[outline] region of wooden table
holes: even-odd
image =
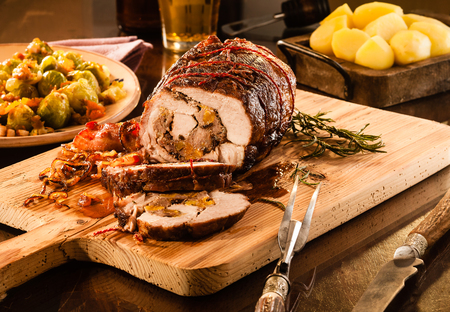
[[[437,202],[450,186],[450,168],[447,167],[423,181],[337,228],[313,240],[294,260],[291,276],[295,285],[291,300],[294,311],[350,311],[382,264],[392,258],[395,248],[402,244],[407,234]],[[0,311],[47,311],[52,310],[71,311],[75,310],[90,311],[252,311],[255,303],[261,292],[265,277],[273,271],[274,262],[214,294],[202,297],[182,297],[161,289],[121,271],[104,265],[74,261],[49,271],[10,291],[6,295],[0,295]],[[450,235],[446,235],[425,259],[427,265],[419,280],[413,280],[402,296],[399,304],[408,303],[410,311],[446,311],[450,303],[450,298],[441,294],[447,294],[449,289],[450,272],[448,268]],[[178,57],[164,51],[158,34],[154,36],[141,36],[155,46],[147,52],[137,73],[142,91],[141,104],[156,85],[164,72]],[[25,15],[26,9],[20,7],[20,1],[13,1],[7,6],[2,7],[2,17],[13,19],[21,19],[21,32],[15,37],[1,32],[1,43],[18,42],[17,36],[27,42],[36,36],[48,41],[68,38],[75,31],[71,28],[50,30],[40,29],[38,34],[32,31],[35,24],[29,22],[33,15]],[[110,5],[102,8],[94,7],[94,11],[72,12],[93,18],[98,24],[85,27],[79,37],[95,37],[123,35],[115,29],[114,7],[109,1],[99,1]],[[1,168],[59,146],[54,144],[40,147],[1,149]],[[426,101],[406,108],[398,108],[400,112],[440,121],[443,116],[427,106]],[[19,235],[19,231],[0,224],[0,241]],[[311,291],[301,291],[303,283],[308,286],[315,271],[315,284]],[[127,118],[139,116],[143,107],[139,105]],[[64,7],[53,4],[53,8],[46,11],[62,12]],[[440,103],[442,111],[448,111],[450,103]],[[275,51],[275,42],[265,42],[268,47]],[[53,1],[38,1],[43,7]],[[48,20],[52,14],[44,14],[40,11]],[[98,16],[99,12],[107,12],[104,16]],[[398,214],[399,209],[409,213]]]

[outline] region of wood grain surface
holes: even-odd
[[[39,192],[41,185],[37,175],[51,163],[59,150],[56,149],[0,170],[0,222],[28,232],[0,244],[0,293],[18,285],[51,268],[73,259],[103,263],[120,269],[169,291],[184,296],[195,296],[212,294],[277,259],[280,254],[275,238],[284,211],[269,203],[254,201],[243,219],[227,230],[197,241],[169,242],[149,240],[139,243],[133,239],[132,235],[115,231],[99,235],[92,235],[97,231],[114,227],[118,224],[113,216],[97,219],[86,217],[77,205],[78,196],[84,191],[100,195],[106,192],[95,179],[79,183],[69,192],[68,207],[58,208],[47,201],[40,201],[27,207],[22,206],[25,199],[33,193]],[[322,174],[324,178],[312,222],[309,240],[316,238],[396,195],[445,168],[450,164],[450,128],[443,124],[342,101],[302,91],[297,91],[297,108],[306,113],[313,114],[322,111],[335,120],[335,127],[357,130],[369,123],[366,133],[382,136],[386,153],[367,153],[344,158],[330,154],[300,162],[314,172]],[[298,161],[303,149],[300,144],[285,144],[292,138],[287,134],[284,141],[265,159],[244,176],[236,178],[243,179],[277,164]],[[300,184],[293,214],[293,219],[302,220],[314,188]],[[289,196],[288,192],[279,192],[273,199],[286,203]],[[293,184],[287,180],[279,185],[288,191]],[[384,220],[373,220],[373,226],[378,226]],[[259,194],[267,198],[269,194]],[[256,182],[254,189],[259,190]]]

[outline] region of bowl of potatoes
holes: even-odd
[[[353,102],[378,107],[385,107],[450,90],[450,27],[440,20],[426,16],[412,13],[404,13],[400,6],[383,2],[372,2],[363,4],[352,10],[347,3],[338,7],[325,18],[311,34],[285,39],[278,42],[279,53],[295,70],[300,83]]]

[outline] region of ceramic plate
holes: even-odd
[[[126,97],[116,103],[106,106],[106,114],[101,118],[94,120],[100,123],[109,122],[118,122],[130,114],[137,105],[139,101],[141,93],[139,82],[136,76],[132,70],[124,64],[106,57],[97,53],[80,50],[78,49],[52,45],[53,50],[57,50],[72,51],[81,54],[85,61],[93,61],[107,66],[110,71],[112,79],[123,79],[124,85],[124,89],[127,93]],[[0,137],[0,147],[16,147],[35,146],[68,141],[74,138],[77,133],[84,128],[84,125],[78,125],[76,126],[71,126],[59,129],[54,133],[35,136],[17,137]],[[0,44],[0,62],[12,57],[15,52],[24,52],[28,44]]]

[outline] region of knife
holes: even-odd
[[[421,258],[424,254],[427,248],[431,247],[439,239],[450,229],[450,189],[444,196],[435,207],[431,210],[420,224],[410,232],[406,239],[404,244],[395,251],[393,259],[382,267],[363,295],[354,307],[353,312],[365,311],[384,311],[395,297],[405,285],[405,281],[418,272],[417,266],[424,264]]]
[[[266,312],[285,311],[285,302],[290,289],[289,273],[290,263],[295,253],[299,251],[305,246],[310,228],[312,216],[317,199],[321,184],[319,183],[312,197],[302,222],[295,220],[291,220],[293,208],[297,191],[299,177],[296,176],[294,185],[279,228],[278,235],[278,244],[281,252],[281,256],[273,273],[266,278],[265,284],[262,295],[259,299],[255,307],[255,312]]]

